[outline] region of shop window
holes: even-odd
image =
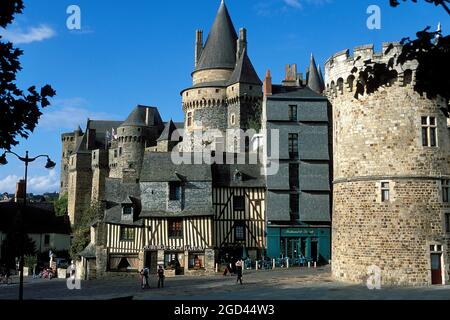
[[[235,224],[235,240],[238,241],[245,241],[245,222],[243,221],[236,221]]]
[[[183,236],[183,220],[181,219],[173,219],[168,221],[168,232],[169,238],[182,238]]]
[[[134,228],[121,227],[120,232],[120,240],[123,241],[134,241],[135,237],[135,232]]]
[[[181,200],[181,183],[179,182],[170,182],[169,185],[169,200],[172,201],[177,201]]]
[[[188,265],[189,269],[199,270],[200,269],[204,268],[204,254],[189,253]]]
[[[234,211],[244,211],[245,209],[245,197],[243,196],[234,196],[233,201],[233,207]]]

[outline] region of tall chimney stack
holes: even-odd
[[[25,180],[19,180],[19,181],[16,186],[15,201],[17,203],[23,203],[25,199],[25,189],[26,185],[25,184]]]
[[[270,71],[270,69],[268,69],[264,80],[264,96],[271,96],[272,94],[272,79]]]
[[[238,60],[241,56],[245,49],[246,51],[247,47],[247,31],[245,28],[241,28],[240,31],[240,36],[238,40],[237,41],[237,47],[236,60]]]
[[[203,31],[201,30],[197,30],[196,33],[195,53],[195,67],[197,68],[203,49]]]

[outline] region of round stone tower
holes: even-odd
[[[366,282],[374,270],[381,270],[381,284],[410,285],[426,285],[434,283],[448,283],[450,232],[450,207],[448,201],[448,186],[450,178],[450,137],[447,119],[440,109],[446,107],[446,101],[440,98],[428,99],[414,91],[416,63],[411,62],[401,66],[395,66],[398,76],[395,81],[371,94],[355,97],[355,90],[358,80],[352,70],[356,66],[359,70],[367,60],[386,63],[401,51],[401,46],[395,43],[391,45],[386,43],[383,47],[383,53],[375,54],[372,45],[355,48],[353,58],[347,50],[337,53],[326,62],[325,71],[326,92],[333,109],[334,180],[333,203],[332,270],[334,277],[340,280],[355,282]]]
[[[69,161],[71,155],[75,152],[78,145],[83,136],[83,132],[79,126],[76,130],[70,133],[66,133],[62,134],[61,138],[62,146],[61,171],[60,197],[62,197],[68,193]]]

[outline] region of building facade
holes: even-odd
[[[327,99],[322,94],[323,84],[313,57],[311,57],[311,64],[305,80],[298,74],[296,65],[286,67],[286,77],[282,85],[273,85],[269,70],[264,81],[263,120],[263,128],[267,133],[266,177],[267,181],[267,254],[271,257],[288,257],[292,259],[302,258],[320,263],[328,263],[331,257],[330,251],[331,239],[331,187],[330,180],[331,168],[330,107]],[[273,140],[272,137],[275,133],[279,136]]]
[[[440,98],[432,99],[419,95],[414,89],[417,63],[409,62],[401,66],[395,63],[395,56],[401,52],[401,45],[385,43],[382,53],[375,53],[372,45],[355,48],[351,57],[348,50],[337,53],[327,61],[325,69],[326,92],[333,106],[334,142],[333,243],[333,274],[337,279],[356,282],[364,282],[373,270],[380,270],[382,284],[409,285],[423,285],[448,283],[450,222],[448,196],[448,183],[450,175],[450,137],[447,119],[440,109],[447,107],[447,102]],[[382,87],[375,92],[355,98],[356,84],[363,85],[352,71],[355,66],[360,68],[365,61],[371,58],[373,62],[386,63],[393,58],[394,70],[398,76],[390,85]]]

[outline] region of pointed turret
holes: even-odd
[[[246,49],[244,49],[243,52],[238,60],[234,71],[229,81],[228,86],[236,83],[243,83],[250,84],[263,85],[253,66],[247,54]]]
[[[318,93],[322,93],[321,87],[322,87],[320,78],[319,73],[317,69],[317,65],[314,58],[313,54],[311,54],[310,68],[309,69],[308,82],[307,84],[310,89]]]
[[[233,69],[236,63],[237,42],[238,38],[227,8],[223,0],[222,1],[214,22],[205,45],[203,49],[197,66],[196,71],[204,69]]]

